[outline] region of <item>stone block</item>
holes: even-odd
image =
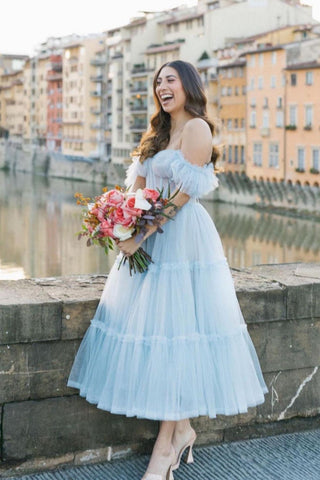
[[[63,307],[62,316],[62,339],[80,339],[84,336],[85,332],[89,326],[91,320],[94,316],[96,309],[98,305],[98,300],[90,300],[81,302],[79,301],[64,303]]]
[[[46,456],[50,457],[67,453],[116,445],[144,442],[155,437],[158,430],[158,422],[117,415],[113,415],[108,412],[100,410],[77,396],[70,397],[52,398],[39,401],[29,401],[8,403],[4,406],[3,419],[3,461],[20,460],[32,457]]]
[[[32,342],[48,340],[55,340],[60,338],[61,334],[61,318],[62,306],[60,302],[41,303],[39,304],[30,302],[29,304],[0,305],[0,344],[4,345],[25,342]]]
[[[257,423],[240,425],[224,430],[223,442],[230,442],[254,438],[259,438],[288,433],[293,433],[299,431],[312,430],[320,427],[320,416],[317,417],[305,418],[298,417],[287,420],[277,421],[265,423]]]
[[[75,392],[66,386],[67,380],[72,364],[74,358],[79,345],[79,341],[67,341],[65,342],[37,342],[30,344],[17,344],[6,346],[0,346],[1,367],[0,376],[0,403],[59,396],[66,395],[70,395]]]
[[[265,374],[264,377],[269,390],[264,404],[257,406],[257,422],[269,422],[282,420],[294,417],[315,416],[320,414],[320,398],[319,394],[320,388],[320,367],[314,367],[283,371],[281,370]]]
[[[310,320],[289,320],[281,322],[268,322],[248,325],[248,331],[256,349],[263,372],[270,372],[278,370],[287,370],[298,369],[320,365],[320,319]]]
[[[246,291],[242,290],[237,292],[237,297],[246,323],[267,322],[277,321],[286,319],[286,293],[285,289],[279,287],[266,290],[258,291]]]

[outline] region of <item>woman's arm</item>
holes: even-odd
[[[203,166],[210,161],[212,152],[212,137],[210,129],[207,123],[203,120],[199,118],[195,118],[188,121],[185,126],[182,133],[181,147],[181,151],[185,159],[194,165]],[[132,255],[150,235],[156,232],[157,227],[148,225],[147,228],[147,232],[139,243],[136,242],[134,237],[118,243],[120,250],[126,255]],[[171,202],[173,205],[164,210],[168,217],[173,218],[180,209],[189,201],[190,197],[189,195],[180,191]],[[145,184],[145,178],[141,177],[137,177],[137,181],[135,182],[133,192],[138,188],[144,188]],[[135,187],[139,178],[144,180],[144,187]],[[163,216],[160,221],[160,225],[164,224],[170,219]]]

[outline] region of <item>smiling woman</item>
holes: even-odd
[[[204,207],[199,203],[199,198],[217,188],[219,183],[213,170],[219,153],[213,145],[214,124],[207,118],[206,99],[200,76],[193,65],[179,60],[161,66],[154,79],[154,95],[156,110],[151,119],[150,129],[143,137],[128,172],[126,184],[134,192],[141,188],[160,190],[166,198],[171,191],[175,195],[160,223],[163,232],[160,236],[153,225],[147,226],[143,239],[131,238],[118,243],[121,252],[111,270],[96,313],[78,351],[69,379],[68,385],[79,389],[82,396],[102,409],[118,414],[161,421],[159,433],[143,480],[173,480],[172,471],[178,469],[183,452],[188,449],[187,464],[193,461],[192,448],[197,436],[188,419],[204,415],[214,418],[219,414],[230,415],[247,412],[248,408],[263,403],[267,389],[255,349],[246,327],[236,295],[232,277],[216,227]],[[117,268],[125,255],[133,255],[142,244],[153,261],[146,272],[130,277],[126,268]]]

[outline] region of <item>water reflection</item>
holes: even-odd
[[[13,279],[29,277],[42,277],[91,273],[108,273],[115,257],[115,252],[107,257],[99,247],[86,248],[85,240],[77,241],[76,234],[80,225],[80,207],[75,202],[74,193],[79,190],[86,196],[93,196],[101,192],[101,186],[88,183],[32,176],[27,174],[0,172],[0,279]],[[243,267],[261,263],[280,263],[300,261],[308,262],[319,261],[320,240],[320,224],[314,221],[287,217],[259,211],[245,207],[207,201],[203,203],[212,217],[220,234],[230,267]]]

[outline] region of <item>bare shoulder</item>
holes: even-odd
[[[203,165],[209,162],[212,154],[212,134],[209,126],[206,121],[200,118],[193,118],[186,123],[182,132],[181,147],[182,152],[187,160],[198,165]]]

